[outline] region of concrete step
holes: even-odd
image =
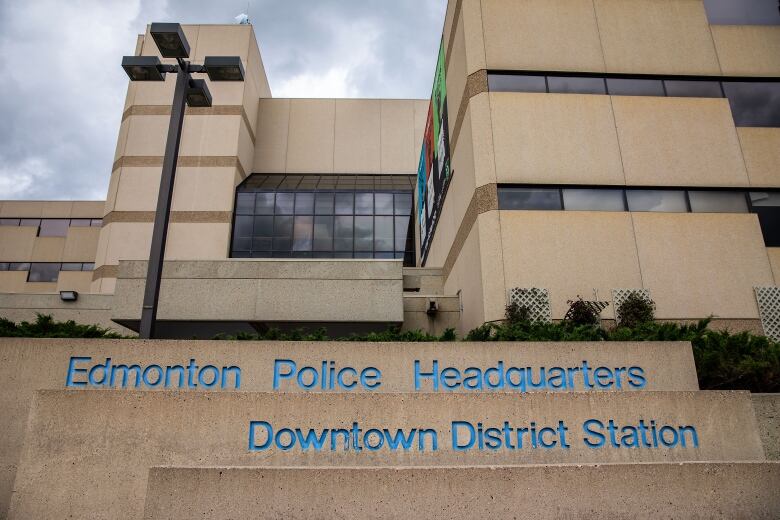
[[[9,518],[91,517],[96,518],[141,518],[150,466],[337,466],[341,467],[480,466],[519,464],[678,462],[687,461],[765,461],[749,392],[727,392],[477,393],[346,394],[342,393],[161,392],[73,390],[36,392],[30,412],[25,442],[17,471]],[[353,492],[362,493],[365,486],[354,486]],[[405,449],[398,430],[409,442]]]
[[[417,292],[431,294],[442,294],[443,290],[443,278],[442,269],[438,268],[425,268],[403,267],[403,288],[405,292]]]
[[[506,466],[508,467],[386,468],[339,469],[335,468],[152,468],[149,473],[144,518],[149,519],[211,518],[216,520],[242,518],[328,519],[359,518],[410,518],[445,519],[470,517],[555,519],[562,518],[724,518],[777,519],[780,515],[780,463],[754,463],[722,462],[715,463]]]

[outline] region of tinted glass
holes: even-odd
[[[373,217],[369,216],[356,216],[354,219],[354,247],[355,251],[371,251],[373,248]]]
[[[353,247],[353,216],[336,216],[334,219],[334,250],[339,251],[352,251]]]
[[[744,192],[696,191],[689,191],[688,193],[692,212],[744,213],[748,212],[747,200]]]
[[[82,269],[82,263],[63,263],[62,262],[60,271],[81,271]]]
[[[634,211],[667,212],[687,212],[687,205],[684,191],[660,190],[626,190],[629,210]]]
[[[607,78],[608,94],[613,95],[644,96],[665,96],[664,92],[662,80],[643,79]]]
[[[255,215],[274,215],[275,198],[274,193],[264,193],[256,193],[255,208]]]
[[[23,226],[31,226],[38,227],[40,224],[40,219],[20,219],[20,225]]]
[[[91,227],[102,227],[102,219],[91,219],[91,224],[90,222]]]
[[[723,97],[720,82],[716,81],[698,81],[676,80],[665,80],[667,96],[674,97],[694,97],[717,98]]]
[[[9,268],[9,263],[7,262],[0,262],[0,271],[7,271]]]
[[[94,271],[95,264],[93,263],[83,263],[82,266],[82,271]]]
[[[296,216],[294,223],[294,230],[293,251],[309,251],[312,249],[313,227],[313,216]]]
[[[625,211],[625,204],[622,190],[597,189],[563,189],[564,208],[567,210],[603,211]]]
[[[0,219],[0,225],[5,226],[19,226],[20,222],[20,219],[13,219],[3,218],[5,219]]]
[[[394,213],[397,215],[410,215],[412,210],[412,194],[400,194],[396,193],[394,196]]]
[[[603,78],[567,77],[548,76],[548,80],[549,92],[554,93],[569,93],[592,94],[605,94],[606,90],[605,83]]]
[[[71,219],[70,222],[70,226],[73,227],[90,227],[91,223],[91,219]]]
[[[350,192],[351,193],[335,193],[335,214],[342,215],[349,215],[353,214],[354,210],[354,194]]]
[[[251,240],[253,232],[253,216],[245,216],[241,215],[235,217],[234,231],[233,236],[233,249],[240,250],[247,250],[251,249]]]
[[[63,237],[67,235],[69,224],[69,219],[42,219],[39,231],[39,236]]]
[[[375,196],[375,214],[380,215],[393,215],[393,195],[390,193],[376,193]]]
[[[13,262],[9,263],[9,270],[14,271],[29,271],[30,267],[30,263],[16,263]]]
[[[374,196],[373,193],[355,193],[355,214],[360,215],[368,215],[372,214],[374,210],[373,203]]]
[[[744,82],[724,82],[723,87],[730,104],[736,126],[770,127],[780,127],[780,83]]]
[[[29,272],[27,282],[57,282],[60,267],[60,263],[32,263]]]
[[[519,75],[488,74],[488,86],[490,91],[501,92],[546,92],[546,84],[544,76]]]
[[[704,5],[710,24],[737,25],[780,25],[780,11],[777,0],[704,0]]]
[[[309,215],[313,214],[314,210],[314,193],[295,193],[295,215]]]
[[[375,241],[374,247],[375,251],[393,251],[394,249],[393,217],[389,216],[375,216],[374,243]]]
[[[776,192],[750,192],[749,197],[750,195],[751,204],[755,207],[780,207],[780,193]]]
[[[334,216],[316,216],[314,220],[313,246],[313,250],[318,251],[331,251],[333,248]]]
[[[275,201],[275,213],[278,215],[289,215],[293,214],[294,207],[294,203],[295,193],[277,193]]]
[[[559,190],[555,189],[508,188],[499,188],[498,195],[499,209],[506,210],[562,210]]]
[[[404,251],[408,248],[411,249],[410,244],[407,244],[407,240],[409,229],[410,216],[405,216],[403,217],[395,217],[395,251]],[[411,236],[413,237],[413,232]]]
[[[236,215],[250,215],[254,213],[255,199],[255,193],[238,193],[236,201]]]
[[[315,199],[315,213],[319,215],[334,215],[334,193],[323,192],[325,193],[317,193]]]

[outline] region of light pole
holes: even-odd
[[[141,317],[139,333],[141,339],[154,339],[161,279],[174,182],[185,110],[185,104],[191,107],[210,107],[213,102],[205,80],[194,80],[190,73],[206,73],[211,81],[244,81],[244,71],[240,58],[235,56],[207,56],[201,66],[188,61],[190,48],[179,23],[152,23],[150,32],[163,58],[176,58],[178,65],[163,65],[156,56],[125,56],[122,60],[122,66],[132,81],[164,81],[166,73],[177,73],[161,176]]]

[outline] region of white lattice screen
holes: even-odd
[[[529,318],[534,321],[551,322],[551,313],[549,293],[547,289],[537,288],[511,288],[509,296],[509,302],[528,309],[529,313]]]
[[[755,293],[763,329],[766,336],[776,341],[780,341],[780,287],[754,287]]]
[[[621,319],[619,311],[621,305],[625,302],[629,295],[636,294],[644,296],[650,300],[650,292],[648,289],[638,288],[618,288],[612,290],[613,307],[615,315],[616,322],[620,323]]]

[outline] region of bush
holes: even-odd
[[[419,330],[401,332],[399,327],[395,327],[379,332],[373,332],[366,334],[353,334],[348,336],[332,338],[328,336],[325,329],[321,328],[309,333],[302,329],[297,329],[287,332],[283,332],[275,328],[270,328],[267,332],[253,333],[239,333],[235,335],[219,334],[213,339],[222,340],[283,341],[352,341],[375,342],[420,342],[453,341],[457,339],[454,329],[446,329],[440,336],[432,335]]]
[[[617,314],[621,317],[618,325],[632,328],[646,323],[653,322],[655,317],[655,302],[645,295],[637,292],[631,292],[617,309]]]
[[[523,322],[530,321],[530,310],[526,306],[521,306],[516,302],[512,302],[505,307],[505,318],[507,322],[512,323],[518,323]]]
[[[608,305],[607,302],[587,301],[578,296],[576,300],[571,300],[567,301],[569,308],[563,320],[576,326],[591,325],[600,325],[600,312]]]
[[[54,321],[51,315],[44,315],[36,313],[36,321],[31,323],[24,321],[17,324],[5,318],[0,318],[0,337],[32,337],[55,338],[122,338],[123,336],[108,329],[93,325],[80,325],[71,320],[62,322]]]

